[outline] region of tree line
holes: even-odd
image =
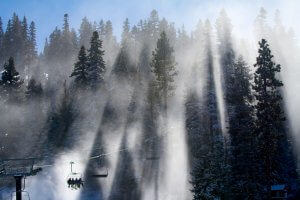
[[[111,21],[95,23],[89,22],[87,18],[83,18],[79,31],[79,37],[74,29],[70,30],[68,15],[64,15],[62,29],[56,28],[45,42],[44,51],[38,56],[36,51],[35,26],[33,21],[28,28],[26,18],[21,22],[16,14],[8,21],[7,29],[4,33],[0,17],[0,62],[4,63],[1,81],[1,98],[6,104],[19,103],[36,99],[50,98],[55,96],[54,88],[63,88],[63,96],[60,100],[60,107],[48,116],[46,142],[56,149],[63,148],[66,143],[67,134],[76,117],[72,96],[83,91],[100,92],[106,91],[112,81],[124,86],[129,85],[135,91],[128,109],[132,116],[135,112],[134,105],[143,98],[143,105],[140,109],[144,112],[142,118],[143,123],[142,138],[153,137],[152,143],[146,142],[140,155],[156,157],[162,146],[162,140],[157,134],[159,114],[167,119],[170,101],[176,91],[176,79],[179,74],[178,65],[183,64],[180,58],[186,56],[186,48],[192,48],[196,58],[193,62],[192,78],[197,84],[197,79],[203,78],[203,95],[199,94],[197,86],[192,85],[186,93],[185,104],[185,124],[189,163],[191,190],[195,199],[271,199],[271,185],[284,184],[290,187],[289,198],[296,198],[298,187],[296,167],[296,160],[293,149],[290,132],[284,109],[282,82],[279,75],[282,67],[275,62],[267,40],[260,37],[254,73],[243,57],[234,48],[230,21],[225,11],[221,12],[216,24],[218,45],[217,52],[220,56],[221,82],[225,107],[225,126],[226,130],[222,129],[215,74],[215,64],[213,45],[213,31],[209,21],[199,22],[197,29],[189,37],[183,27],[177,31],[174,24],[164,19],[160,20],[156,11],[152,11],[150,17],[131,27],[128,18],[124,22],[121,40],[119,44],[113,34]],[[114,181],[115,186],[110,198],[127,199],[140,199],[139,189],[132,175],[122,176],[123,165],[130,169],[129,161],[121,159],[119,180]],[[114,112],[107,106],[103,117],[111,121]],[[20,76],[31,76],[24,80]],[[148,172],[152,177],[156,173]],[[124,185],[125,181],[133,184]],[[160,166],[154,166],[157,171]],[[22,88],[26,82],[26,89]]]

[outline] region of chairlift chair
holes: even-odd
[[[159,160],[160,158],[160,154],[157,148],[158,142],[158,138],[156,137],[151,137],[147,139],[147,143],[149,143],[148,149],[146,150],[146,154],[144,159],[147,160],[152,161]]]
[[[82,185],[83,187],[83,181],[82,174],[80,173],[73,172],[73,164],[75,164],[74,162],[70,162],[71,168],[71,173],[69,173],[67,177],[67,181],[68,187],[74,189],[79,189]]]
[[[97,160],[98,162],[96,164],[96,171],[93,175],[92,173],[92,177],[97,178],[107,178],[108,176],[108,168],[106,167],[102,167],[104,162],[103,159],[105,159],[101,157],[100,159],[100,156]],[[101,169],[105,169],[105,172],[101,171]]]
[[[151,161],[155,161],[160,159],[160,156],[157,151],[154,151],[152,150],[147,153],[146,154],[146,158],[144,159]]]
[[[161,158],[158,156],[150,156],[145,158],[147,159],[145,160],[153,160],[151,161],[155,160],[159,160]]]
[[[108,170],[109,169],[105,168],[106,171],[103,173],[94,173],[92,176],[92,177],[97,178],[107,178],[108,176]]]

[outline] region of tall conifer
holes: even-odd
[[[170,44],[165,32],[162,32],[159,39],[158,38],[157,45],[155,51],[153,51],[153,56],[151,65],[152,69],[153,74],[154,73],[158,90],[161,97],[162,104],[165,109],[167,108],[167,104],[168,98],[171,95],[175,88],[174,83],[174,77],[177,75],[175,58],[173,54],[174,51]]]
[[[96,31],[94,31],[91,39],[90,48],[88,51],[89,52],[88,57],[88,76],[90,83],[93,88],[97,88],[102,81],[103,83],[104,77],[104,75],[106,70],[105,63],[103,58],[104,54],[104,50],[102,50],[102,42],[99,38],[98,32]]]
[[[276,165],[278,165],[275,158],[280,138],[284,133],[282,129],[283,120],[285,120],[282,108],[282,98],[279,90],[284,84],[276,76],[281,70],[281,66],[273,62],[273,56],[266,40],[262,39],[259,43],[258,57],[254,66],[256,69],[254,76],[254,83],[253,88],[255,92],[255,99],[257,102],[254,107],[256,112],[255,129],[258,139],[258,150],[260,154],[261,160],[263,163],[263,167],[262,171],[264,175],[262,181],[266,188],[267,193],[266,198],[271,200],[271,185],[275,183],[276,177]]]
[[[86,53],[84,46],[82,46],[79,52],[78,56],[78,60],[75,64],[74,69],[70,77],[75,77],[75,83],[77,87],[85,87],[88,83],[88,70],[87,72],[88,65],[88,61]]]

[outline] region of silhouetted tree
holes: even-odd
[[[96,31],[94,31],[91,39],[91,43],[90,48],[88,51],[89,52],[88,57],[88,77],[90,84],[92,88],[97,88],[101,85],[98,85],[103,82],[104,78],[105,71],[106,71],[104,59],[103,58],[104,52],[102,49],[102,42],[99,38],[98,32]]]
[[[3,27],[2,19],[0,16],[0,65],[2,65],[4,53],[3,50],[4,52],[3,45],[4,34]]]
[[[130,55],[129,40],[129,23],[127,19],[124,23],[123,27],[122,40],[121,48],[118,54],[113,67],[113,72],[117,79],[121,80],[125,81],[123,80],[131,81],[135,79],[136,73],[136,69],[134,65],[133,65],[129,55]]]
[[[29,51],[28,49],[29,53],[29,58],[31,62],[35,60],[37,57],[36,44],[37,46],[36,41],[36,29],[35,24],[33,21],[30,23],[29,30],[29,47],[28,45]]]
[[[11,57],[10,57],[7,64],[6,62],[4,65],[4,71],[3,71],[1,76],[2,80],[1,79],[2,95],[3,96],[7,98],[12,101],[20,100],[19,97],[21,87],[23,83],[23,81],[20,77],[19,73],[17,72],[15,68],[14,59]]]
[[[254,124],[253,109],[252,102],[253,104],[253,95],[251,91],[251,81],[252,77],[249,68],[241,56],[240,56],[234,64],[233,72],[228,79],[227,105],[232,110],[228,124],[229,124],[228,133],[230,137],[229,150],[230,150],[229,157],[229,163],[231,167],[230,182],[229,186],[231,187],[230,194],[229,196],[233,199],[245,199],[249,198],[254,199],[260,199],[260,193],[257,181],[260,176],[258,169],[260,168],[260,164],[256,158],[257,154],[256,145],[256,139],[253,133]]]
[[[159,39],[158,38],[157,45],[155,51],[153,51],[153,56],[151,64],[152,70],[153,74],[154,73],[157,86],[157,89],[161,98],[162,104],[164,109],[167,110],[167,105],[168,97],[170,97],[175,88],[174,83],[174,78],[177,74],[177,72],[175,68],[176,64],[175,62],[175,58],[173,54],[174,51],[170,44],[165,32],[162,32]]]
[[[279,73],[281,69],[280,65],[273,63],[273,55],[272,55],[266,40],[262,39],[259,43],[258,57],[257,57],[255,66],[254,83],[253,88],[255,92],[255,99],[257,103],[255,105],[255,133],[257,134],[259,154],[263,163],[263,171],[264,175],[262,179],[266,192],[266,198],[271,200],[271,185],[275,183],[276,177],[276,165],[279,165],[275,158],[278,149],[278,145],[282,136],[286,134],[282,128],[282,125],[285,119],[282,107],[282,98],[280,94],[279,88],[283,86],[282,82],[276,78],[276,73]]]
[[[70,76],[71,77],[75,77],[75,80],[74,80],[77,87],[82,88],[86,87],[88,83],[88,60],[84,46],[82,46],[78,54],[78,61],[75,63],[73,72],[72,73]]]

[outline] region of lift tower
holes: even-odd
[[[6,159],[1,161],[0,168],[0,177],[14,177],[16,184],[16,200],[22,200],[22,192],[26,192],[22,188],[22,181],[24,177],[37,175],[38,172],[42,170],[42,168],[34,168],[34,163],[35,159],[33,158],[29,158],[25,159]]]

